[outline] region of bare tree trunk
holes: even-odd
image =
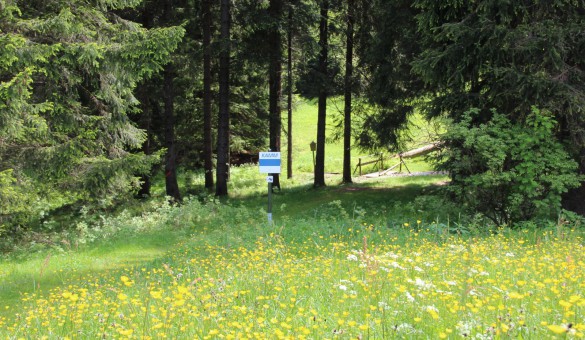
[[[281,146],[281,132],[282,128],[281,113],[282,77],[282,54],[281,43],[282,39],[278,24],[281,20],[283,9],[283,5],[282,0],[270,0],[268,11],[272,22],[268,35],[269,49],[269,141],[271,151],[275,151],[280,152]],[[280,187],[279,174],[273,174],[273,187]]]
[[[326,120],[327,88],[325,79],[327,79],[328,39],[328,14],[329,0],[321,0],[320,17],[319,40],[320,49],[319,62],[318,66],[322,79],[320,86],[318,101],[317,143],[315,170],[314,171],[314,186],[317,187],[325,186],[324,166],[325,154],[325,140]]]
[[[354,24],[355,20],[354,15],[355,0],[347,0],[347,10],[346,55],[346,69],[344,83],[344,139],[343,178],[343,183],[352,183],[351,170],[351,124],[352,100],[353,66],[353,46]]]
[[[213,163],[212,159],[213,153],[212,130],[212,123],[211,100],[212,96],[211,91],[211,84],[212,80],[211,75],[211,52],[210,48],[211,42],[211,0],[202,0],[202,20],[203,42],[203,48],[204,52],[203,57],[203,105],[204,127],[204,160],[205,182],[205,187],[209,190],[213,189],[214,184],[213,175]]]
[[[221,36],[219,66],[219,104],[218,127],[217,154],[216,179],[216,196],[228,196],[228,191],[227,183],[229,172],[229,157],[230,125],[229,97],[230,93],[229,84],[230,42],[230,0],[221,0]]]
[[[292,6],[289,6],[288,11],[288,21],[287,44],[287,113],[288,125],[287,146],[288,144],[287,153],[287,178],[292,178],[293,174],[292,167],[293,163],[292,156],[293,145],[292,140],[292,128],[293,130],[292,121]]]
[[[176,171],[176,149],[174,131],[174,126],[175,122],[174,115],[174,95],[173,80],[174,76],[171,64],[167,64],[164,69],[164,75],[163,86],[165,109],[164,108],[165,126],[165,142],[167,149],[165,168],[165,172],[166,194],[171,197],[176,201],[180,201],[181,197],[178,185]]]

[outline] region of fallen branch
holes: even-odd
[[[439,148],[440,144],[439,142],[434,142],[436,143],[429,144],[419,148],[405,152],[399,153],[394,155],[393,158],[411,158],[421,156],[429,153]]]

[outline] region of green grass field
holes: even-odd
[[[312,189],[312,156],[308,145],[314,138],[316,113],[314,104],[299,103],[295,112],[294,178],[282,180],[283,190],[274,194],[274,224],[266,221],[267,184],[255,165],[233,168],[229,199],[220,201],[205,195],[188,199],[180,206],[169,206],[162,197],[132,208],[134,215],[102,216],[100,225],[77,224],[81,241],[94,240],[86,244],[65,240],[33,255],[4,258],[0,263],[0,338],[19,339],[125,338],[130,339],[353,339],[433,339],[438,338],[517,339],[584,337],[585,277],[582,231],[564,223],[532,229],[516,230],[488,227],[474,220],[457,215],[457,208],[430,196],[448,179],[444,176],[357,179],[353,185],[339,185],[340,175],[329,175],[327,188]],[[342,156],[340,143],[329,143],[326,148],[328,173],[340,172]],[[202,188],[201,175],[186,174],[182,179],[189,187]],[[424,161],[412,162],[413,171],[431,168]],[[354,151],[354,160],[363,155]]]

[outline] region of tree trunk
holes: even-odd
[[[329,4],[328,0],[321,0],[320,17],[319,39],[320,51],[318,68],[322,78],[319,91],[318,102],[317,142],[316,159],[314,174],[314,186],[317,187],[325,186],[324,166],[325,154],[325,139],[326,117],[327,89],[327,70],[328,48],[328,10]]]
[[[180,201],[181,199],[180,193],[177,181],[176,170],[176,149],[174,131],[174,97],[173,78],[174,78],[172,66],[171,64],[167,64],[164,69],[163,91],[165,108],[164,110],[165,124],[165,142],[167,149],[165,168],[165,172],[166,194],[174,199],[174,201]]]
[[[293,162],[292,157],[293,144],[292,143],[292,74],[292,6],[289,6],[288,11],[288,21],[287,44],[287,118],[288,122],[287,149],[287,178],[291,179],[293,175],[292,166]]]
[[[202,20],[203,42],[203,105],[204,127],[204,131],[203,135],[204,139],[204,160],[205,182],[205,189],[212,190],[214,185],[213,172],[213,162],[212,158],[213,154],[212,131],[212,123],[211,100],[212,96],[211,91],[211,84],[212,80],[211,75],[211,51],[210,47],[211,43],[211,0],[202,0]]]
[[[282,77],[282,54],[281,43],[282,39],[278,24],[281,20],[283,9],[283,5],[282,0],[271,0],[268,9],[272,24],[268,32],[269,54],[269,145],[271,151],[280,152],[281,146],[281,132],[282,128],[281,113]],[[276,187],[280,188],[279,174],[273,174],[273,188]]]
[[[216,196],[228,196],[228,190],[227,183],[229,171],[229,146],[230,126],[229,97],[230,93],[229,84],[230,43],[230,0],[221,0],[221,36],[219,66],[219,104],[218,127],[216,179]]]
[[[347,16],[346,49],[346,69],[344,83],[344,138],[343,177],[343,183],[352,183],[351,170],[351,122],[352,100],[353,66],[353,46],[354,24],[354,12],[355,0],[347,0]]]

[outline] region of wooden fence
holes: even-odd
[[[421,156],[433,151],[440,147],[440,143],[432,143],[422,147],[405,152],[398,153],[391,156],[387,159],[393,159],[397,158],[399,159],[398,163],[394,165],[389,168],[384,170],[384,154],[375,155],[376,157],[375,159],[363,162],[362,158],[358,158],[358,163],[353,173],[355,174],[359,169],[359,176],[362,176],[362,166],[374,164],[375,171],[379,172],[379,175],[384,175],[399,166],[399,172],[402,172],[402,167],[403,165],[410,174],[410,171],[404,162],[404,158],[413,158]]]
[[[361,157],[358,159],[358,163],[353,173],[354,175],[359,169],[359,176],[362,176],[362,167],[366,165],[374,164],[374,166],[376,169],[376,171],[379,171],[383,169],[384,165],[384,160],[383,153],[380,153],[376,159],[369,161],[363,162]]]

